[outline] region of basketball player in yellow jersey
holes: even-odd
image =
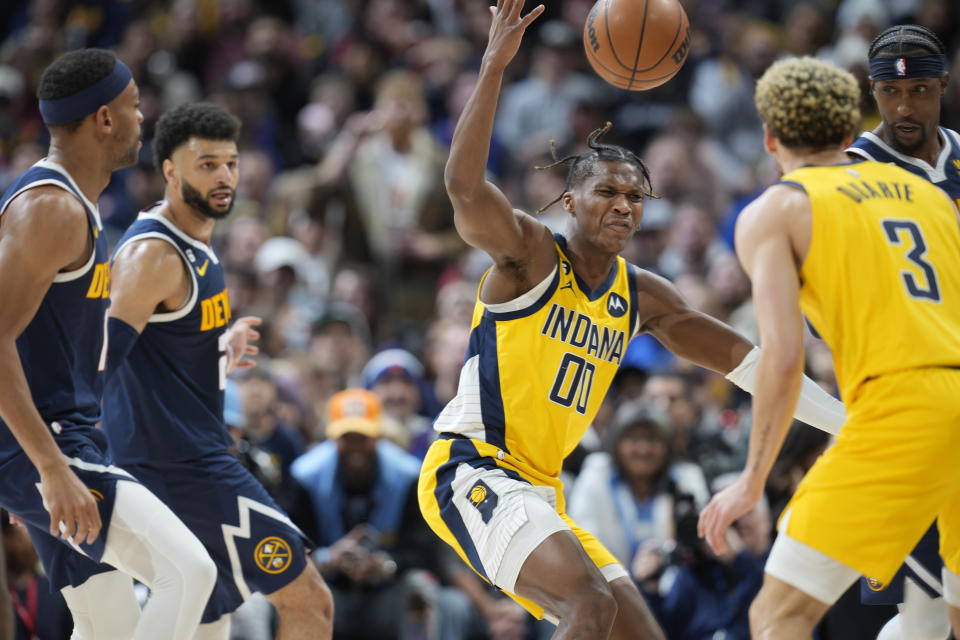
[[[570,215],[567,235],[554,237],[537,219],[513,209],[499,189],[485,180],[484,173],[503,71],[518,49],[525,28],[544,10],[541,5],[523,17],[521,0],[498,1],[476,88],[457,126],[445,175],[459,233],[472,245],[489,252],[495,264],[481,282],[469,349],[456,396],[440,415],[434,427],[442,433],[427,453],[419,483],[420,506],[429,525],[482,577],[514,596],[532,613],[559,622],[554,639],[664,638],[627,572],[597,540],[566,516],[559,476],[562,461],[582,437],[606,392],[631,336],[649,331],[677,355],[727,375],[732,381],[750,390],[758,351],[730,328],[690,308],[669,282],[628,264],[618,256],[641,221],[644,197],[650,195],[649,175],[640,159],[626,149],[598,142],[605,129],[592,133],[587,151],[571,159],[562,205]],[[843,421],[843,407],[810,381],[800,416],[805,422],[836,430]]]
[[[804,478],[779,523],[780,533],[767,561],[765,582],[750,611],[752,633],[759,638],[808,638],[823,613],[862,573],[886,583],[935,518],[939,518],[944,591],[954,629],[960,629],[960,299],[960,235],[956,208],[939,187],[894,165],[852,161],[844,154],[858,125],[860,92],[853,76],[824,62],[806,58],[778,62],[757,83],[756,104],[765,125],[765,143],[786,175],[743,211],[736,230],[736,250],[752,281],[761,341],[748,460],[738,482],[713,498],[701,515],[700,531],[717,551],[723,551],[725,529],[758,500],[787,429],[800,385],[803,362],[801,309],[832,349],[838,381],[849,417],[836,441]]]

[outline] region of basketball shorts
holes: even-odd
[[[937,527],[931,526],[888,584],[884,584],[872,578],[866,577],[861,578],[861,602],[865,604],[878,605],[900,604],[904,602],[904,580],[909,577],[929,598],[943,597],[943,590],[941,574],[943,562],[939,554],[939,537]]]
[[[608,581],[629,575],[612,554],[590,533],[582,529],[565,514],[561,482],[557,479],[550,483],[535,480],[532,475],[498,464],[495,447],[489,452],[490,445],[464,438],[442,435],[429,447],[421,472],[418,489],[421,510],[428,524],[477,574],[512,597],[537,618],[557,619],[537,604],[513,593],[522,564],[540,543],[557,531],[569,530],[575,534],[588,555]]]
[[[105,452],[107,447],[103,433],[94,427],[64,426],[63,436],[56,435],[55,439],[72,470],[94,496],[102,524],[101,533],[92,544],[76,543],[49,534],[50,515],[44,506],[39,489],[39,474],[27,455],[21,452],[0,465],[0,506],[19,517],[24,523],[50,582],[51,587],[55,589],[82,584],[90,575],[112,569],[98,563],[103,554],[114,506],[117,481],[135,481],[131,474],[116,466]]]
[[[907,555],[938,517],[941,556],[947,568],[955,574],[960,570],[960,370],[932,368],[910,370],[881,376],[865,382],[848,411],[848,419],[835,443],[815,464],[802,481],[786,510],[790,517],[779,526],[783,534],[882,584],[889,584]]]
[[[217,566],[218,577],[202,619],[205,624],[233,611],[254,592],[269,594],[287,585],[299,576],[307,565],[306,551],[311,542],[277,505],[264,488],[242,464],[228,453],[224,452],[185,462],[129,464],[124,466],[166,504],[202,542]]]

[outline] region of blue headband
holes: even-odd
[[[112,72],[107,76],[93,85],[64,98],[49,100],[39,100],[39,107],[44,123],[48,125],[61,125],[79,120],[96,111],[99,107],[107,104],[117,97],[127,86],[132,78],[132,74],[128,67],[118,59]]]
[[[869,60],[870,75],[873,80],[892,80],[910,78],[937,78],[946,73],[947,67],[946,56],[941,54],[931,55],[888,58],[873,58]]]

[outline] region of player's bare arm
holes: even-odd
[[[0,307],[0,378],[5,382],[0,387],[0,414],[40,474],[42,496],[51,516],[50,533],[55,537],[61,535],[60,522],[64,523],[63,536],[91,542],[99,535],[101,523],[94,499],[70,469],[33,403],[15,341],[30,323],[58,272],[80,268],[89,260],[93,251],[86,211],[76,198],[56,187],[36,187],[16,196],[0,219],[0,269],[17,276],[0,279],[0,297],[4,302]]]
[[[664,278],[642,270],[637,277],[638,307],[641,311],[641,330],[650,333],[674,354],[706,368],[725,374],[733,370],[753,348],[752,343],[725,324],[691,307],[672,283]]]
[[[804,209],[809,226],[809,204],[803,192],[782,185],[773,189],[745,209],[738,222],[735,237],[738,256],[751,279],[754,298],[765,302],[756,309],[761,346],[753,402],[753,422],[745,467],[737,482],[715,496],[701,514],[699,531],[719,554],[726,550],[725,532],[733,522],[756,504],[762,494],[768,476],[792,421],[802,383],[804,360],[798,260],[791,228],[804,219]]]
[[[158,239],[147,239],[131,243],[119,251],[115,258],[111,269],[112,275],[110,317],[119,319],[131,326],[139,333],[143,330],[152,315],[159,312],[172,312],[183,306],[190,294],[191,280],[184,262],[178,251],[168,242]]]
[[[462,238],[469,244],[485,251],[494,259],[495,267],[486,279],[482,298],[485,302],[494,303],[510,300],[527,291],[544,278],[556,262],[552,236],[547,228],[530,216],[513,208],[500,189],[486,180],[485,173],[493,127],[504,70],[516,54],[525,30],[544,10],[542,4],[522,16],[523,0],[500,0],[495,8],[491,8],[493,19],[476,87],[459,120],[452,139],[450,155],[445,170],[445,184],[454,207],[455,225]]]

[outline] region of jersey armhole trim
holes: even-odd
[[[508,302],[492,304],[483,303],[486,315],[491,319],[499,321],[517,319],[531,315],[543,307],[553,294],[559,282],[559,264],[557,263],[547,277],[527,292]]]
[[[199,287],[187,257],[173,239],[159,232],[147,232],[130,237],[117,248],[114,255],[118,254],[123,248],[137,241],[154,238],[162,240],[170,244],[178,253],[190,277],[191,291],[186,301],[179,309],[169,312],[155,313],[150,316],[147,323],[171,322],[182,318],[191,312],[197,301]]]

